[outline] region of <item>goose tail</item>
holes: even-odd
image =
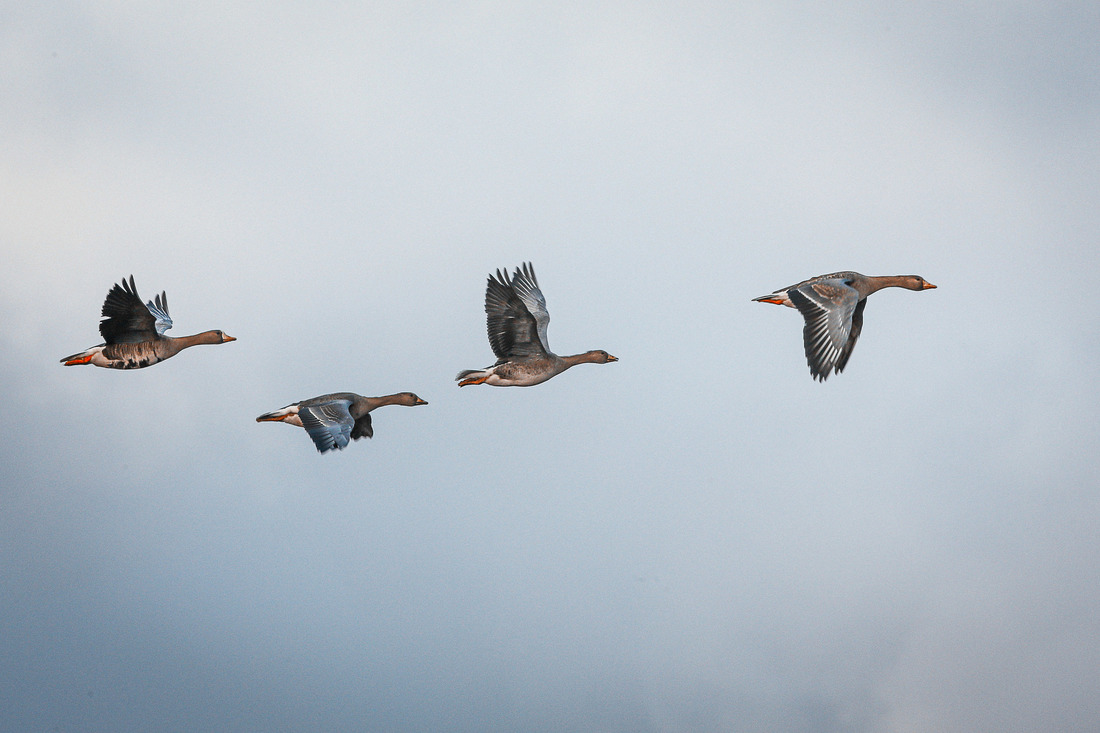
[[[489,370],[468,369],[459,372],[455,379],[460,387],[465,386],[484,383],[493,372]]]
[[[88,350],[71,355],[61,359],[60,362],[66,366],[89,364],[96,352],[96,349],[88,349]]]
[[[273,411],[262,414],[256,418],[256,422],[271,421],[283,421],[298,414],[298,406],[295,404]]]

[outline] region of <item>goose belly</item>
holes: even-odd
[[[136,344],[111,344],[104,347],[102,351],[94,356],[91,363],[101,367],[126,370],[144,368],[159,363],[163,359],[152,346],[146,343]]]
[[[545,382],[560,372],[550,362],[543,360],[524,362],[510,362],[495,366],[492,370],[492,374],[485,383],[494,386],[533,386]]]

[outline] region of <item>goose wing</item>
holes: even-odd
[[[805,318],[804,341],[806,357],[813,377],[821,381],[827,378],[830,372],[839,373],[845,366],[861,330],[863,307],[866,301],[859,298],[859,293],[841,278],[826,278],[805,283],[787,290],[788,297]],[[860,317],[855,318],[857,310]]]
[[[521,269],[517,267],[512,277],[498,269],[495,277],[490,274],[486,291],[485,303],[488,337],[495,355],[502,360],[518,357],[541,356],[549,353],[546,337],[549,315],[546,308],[545,299],[538,286],[533,269],[529,263],[524,263]]]
[[[863,323],[863,314],[867,299],[865,298],[859,301],[853,313],[850,332],[846,343],[839,356],[835,368],[837,374],[843,371],[848,361],[855,344],[858,339],[862,329]]]
[[[348,445],[355,423],[349,411],[350,400],[334,400],[308,405],[300,405],[298,415],[304,427],[320,453],[324,453],[333,449],[342,449]]]
[[[156,296],[154,301],[148,301],[145,306],[155,319],[154,327],[158,335],[163,335],[166,331],[172,327],[173,323],[168,311],[166,294],[163,290],[161,294]]]
[[[101,335],[107,344],[122,343],[138,343],[154,340],[171,326],[171,320],[167,313],[166,295],[157,296],[157,303],[143,304],[138,295],[132,274],[128,281],[124,278],[120,284],[115,284],[106,297],[101,312],[102,318],[99,328]]]
[[[357,440],[364,437],[369,438],[373,438],[373,431],[370,413],[365,413],[355,421],[353,429],[351,433],[351,438]]]

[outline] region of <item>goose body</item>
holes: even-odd
[[[617,358],[600,349],[569,356],[559,356],[549,349],[546,334],[549,318],[544,297],[538,285],[532,264],[525,263],[511,275],[498,269],[495,276],[489,275],[485,298],[488,337],[493,351],[498,358],[494,365],[483,369],[466,369],[455,376],[460,386],[483,384],[494,386],[533,386],[546,381],[577,364],[615,362]]]
[[[911,275],[888,276],[867,276],[851,271],[843,271],[809,279],[753,300],[781,305],[798,309],[805,319],[804,344],[807,361],[813,378],[823,382],[831,373],[842,372],[861,333],[866,299],[870,294],[887,287],[900,287],[911,290],[924,290],[936,287],[919,276]]]
[[[335,449],[343,449],[352,440],[374,437],[370,411],[386,405],[416,406],[429,404],[412,393],[406,392],[378,397],[365,397],[355,393],[345,392],[324,395],[301,401],[262,415],[256,418],[256,422],[279,421],[305,428],[320,454]]]
[[[166,296],[163,292],[152,301],[141,303],[132,274],[128,281],[124,279],[110,290],[103,304],[99,329],[105,343],[61,359],[61,363],[67,366],[89,364],[100,367],[118,369],[134,369],[147,367],[165,360],[194,345],[227,343],[236,339],[217,329],[184,337],[170,337],[163,334],[174,325],[169,314]]]

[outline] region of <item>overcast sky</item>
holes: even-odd
[[[1100,256],[1100,4],[1081,3],[751,3],[0,3],[0,392],[0,729],[7,731],[867,731],[1094,731],[1100,728],[1100,439],[1100,311],[1091,303]],[[533,261],[552,316],[548,340],[559,354],[605,348],[619,363],[580,366],[534,389],[456,388],[454,373],[491,364],[482,301],[487,273]],[[872,295],[862,336],[845,373],[816,384],[804,363],[800,314],[750,299],[817,274],[840,270],[925,276],[938,290]],[[110,286],[132,272],[143,298],[167,290],[177,336],[220,327],[239,341],[190,349],[166,363],[135,372],[61,367],[59,358],[99,343],[99,309]],[[253,421],[260,413],[329,391],[381,395],[406,389],[431,405],[374,412],[375,437],[322,457],[299,428]]]

